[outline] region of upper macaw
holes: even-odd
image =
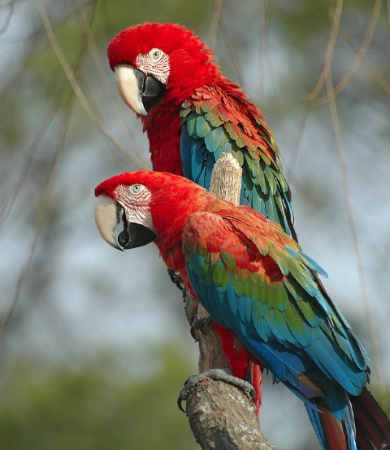
[[[275,140],[260,110],[250,103],[241,88],[223,75],[215,62],[212,51],[186,28],[175,24],[146,23],[125,29],[113,38],[108,48],[108,57],[111,68],[115,71],[118,90],[125,103],[140,117],[149,140],[153,169],[185,176],[205,188],[209,188],[212,169],[222,152],[231,153],[243,168],[240,203],[252,207],[271,219],[281,224],[285,231],[295,237],[290,191],[282,170],[282,165]],[[260,405],[261,389],[261,369],[254,364],[251,376],[256,392],[258,409]]]
[[[149,140],[153,169],[183,175],[205,188],[209,188],[211,172],[221,153],[232,153],[243,168],[242,186],[240,203],[252,207],[271,219],[281,224],[285,231],[295,237],[289,187],[282,171],[282,165],[275,140],[260,110],[248,101],[247,97],[240,87],[224,76],[215,62],[212,51],[186,28],[175,24],[146,23],[125,29],[112,39],[108,48],[109,63],[115,73],[118,90],[123,100],[141,119]]]
[[[144,245],[152,241],[156,243],[167,266],[180,273],[187,287],[206,309],[215,322],[224,342],[223,349],[231,362],[233,375],[243,376],[236,369],[235,349],[238,344],[243,345],[246,351],[241,353],[247,363],[251,360],[264,366],[304,402],[313,427],[324,450],[366,450],[390,448],[390,422],[367,389],[369,371],[365,350],[346,320],[328,296],[317,278],[317,273],[323,273],[322,269],[301,251],[299,244],[286,234],[280,226],[249,207],[237,206],[219,199],[185,178],[163,172],[134,172],[115,176],[99,184],[94,192],[98,199],[95,214],[96,224],[103,238],[113,247],[124,250]]]

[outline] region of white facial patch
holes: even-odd
[[[141,184],[135,184],[130,186],[118,185],[114,192],[116,194],[118,201],[124,208],[127,222],[140,224],[146,227],[152,231],[155,231],[154,228],[150,208],[150,204],[152,195],[149,189],[145,186]]]
[[[136,66],[147,75],[151,75],[159,81],[165,85],[166,85],[169,77],[170,70],[169,59],[168,55],[158,48],[154,48],[146,54],[142,54],[137,56],[136,61]]]

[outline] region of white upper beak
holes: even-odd
[[[134,68],[128,65],[122,64],[118,65],[114,68],[115,72],[116,84],[121,97],[127,106],[133,111],[138,114],[145,116],[148,115],[143,105],[140,91],[137,79],[134,72]]]
[[[109,197],[105,195],[100,195],[97,200],[95,208],[95,222],[99,232],[104,240],[110,245],[114,248],[122,250],[120,246],[118,245],[115,233],[114,232],[118,224],[117,210],[115,201]]]

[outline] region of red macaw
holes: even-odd
[[[217,198],[189,180],[172,174],[159,172],[134,172],[115,176],[99,184],[95,191],[98,201],[95,212],[96,224],[103,238],[113,247],[124,250],[144,245],[152,241],[156,243],[167,266],[180,273],[187,287],[206,309],[215,322],[223,340],[223,348],[230,362],[233,375],[244,376],[236,371],[237,363],[234,353],[237,345],[243,345],[246,351],[241,353],[248,367],[249,361],[261,364],[303,401],[315,431],[324,450],[361,450],[390,448],[390,422],[367,389],[369,371],[365,350],[346,320],[328,296],[317,278],[317,273],[324,273],[316,263],[302,252],[299,244],[286,234],[280,226],[249,207],[233,205]]]
[[[125,29],[113,38],[108,48],[109,63],[115,73],[118,90],[125,103],[140,117],[149,140],[153,169],[183,175],[205,188],[209,188],[212,169],[222,152],[233,154],[243,168],[242,186],[240,203],[250,206],[281,225],[288,234],[294,235],[290,190],[282,171],[282,165],[275,140],[260,110],[249,102],[242,89],[223,75],[214,60],[212,51],[187,29],[175,24],[146,23]]]

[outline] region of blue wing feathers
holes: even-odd
[[[311,269],[315,271],[321,275],[325,278],[328,278],[328,275],[326,271],[317,263],[310,257],[304,253],[302,252],[301,251],[301,255],[305,260],[308,264],[307,264]]]
[[[259,154],[259,149],[246,147],[245,132],[239,122],[234,126],[229,122],[224,122],[213,109],[208,105],[195,110],[191,106],[190,102],[186,102],[181,113],[183,124],[180,146],[183,171],[184,176],[196,182],[207,189],[209,188],[211,172],[215,163],[223,152],[230,153],[236,158],[243,169],[243,174],[240,201],[244,204],[250,206],[280,224],[288,234],[293,234],[289,224],[292,219],[292,213],[289,189],[287,183],[278,167],[263,153]]]
[[[203,138],[208,134],[210,133],[211,129],[211,127],[208,122],[205,118],[204,116],[198,116],[196,120],[196,124],[195,131],[196,129],[196,134],[199,138]]]
[[[207,149],[212,153],[217,151],[219,149],[221,152],[223,147],[226,144],[227,140],[227,138],[224,130],[222,126],[218,126],[220,127],[215,128],[212,133],[208,133],[205,137],[205,141]]]
[[[225,257],[225,262],[216,266],[218,275],[213,279],[214,268],[207,259],[207,254],[202,256],[193,252],[188,257],[187,266],[190,279],[195,291],[210,314],[221,326],[232,329],[240,341],[282,381],[294,390],[298,390],[298,381],[293,379],[304,368],[304,372],[317,371],[322,384],[331,382],[355,396],[367,382],[365,355],[361,353],[360,344],[333,312],[330,304],[328,308],[330,312],[326,313],[313,295],[309,300],[308,288],[297,294],[297,288],[301,279],[294,279],[292,272],[288,278],[287,288],[285,283],[274,290],[271,286],[256,286],[256,295],[248,288],[239,283],[227,267],[233,264]],[[212,282],[216,279],[225,281],[218,285]]]
[[[181,151],[181,156],[182,168],[184,176],[189,179],[193,180],[191,165],[192,167],[192,161],[193,151]],[[181,135],[181,139],[180,144],[181,149],[186,148],[186,149],[191,148],[193,144],[193,140],[188,129],[189,127],[189,122],[187,122],[187,126],[183,128]]]

